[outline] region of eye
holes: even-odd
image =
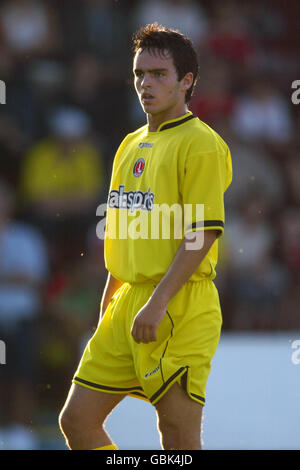
[[[143,76],[143,72],[138,70],[138,71],[135,72],[135,77],[138,78],[142,78]]]

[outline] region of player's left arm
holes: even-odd
[[[163,318],[166,312],[167,306],[169,301],[189,279],[196,270],[210,249],[217,237],[217,232],[214,230],[205,230],[193,232],[194,240],[191,239],[191,235],[184,238],[176,254],[174,259],[167,272],[158,284],[149,300],[143,307],[136,316],[132,328],[131,333],[134,339],[138,343],[148,343],[157,340],[157,329]],[[192,243],[200,247],[196,249],[186,249]]]
[[[212,140],[211,151],[205,151],[194,154],[188,154],[185,161],[184,176],[181,188],[184,204],[197,204],[200,200],[204,208],[203,214],[197,214],[196,220],[190,214],[185,221],[185,236],[168,270],[156,288],[151,297],[136,316],[131,331],[135,341],[147,343],[157,339],[157,329],[165,314],[169,301],[188,280],[196,270],[217,238],[222,235],[224,228],[224,192],[230,183],[232,173],[230,152],[228,148],[220,143],[219,139]],[[191,235],[196,238],[193,247],[189,246],[191,242]]]

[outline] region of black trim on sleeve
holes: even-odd
[[[195,222],[190,225],[186,228],[186,231],[191,229],[193,230],[197,228],[218,227],[220,227],[224,229],[224,222],[219,220],[208,220],[204,221],[201,221]]]

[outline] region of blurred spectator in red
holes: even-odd
[[[253,193],[241,204],[239,213],[229,219],[227,223],[227,232],[228,254],[230,262],[229,267],[229,272],[234,300],[234,329],[270,329],[278,325],[279,317],[279,302],[284,295],[287,283],[288,274],[282,264],[274,258],[273,252],[278,235],[276,228],[270,222],[269,204],[263,196],[258,193]]]
[[[95,216],[96,209],[106,188],[104,165],[101,152],[92,140],[90,122],[88,116],[80,110],[71,108],[63,108],[53,113],[50,123],[50,131],[49,137],[37,142],[27,153],[21,173],[20,189],[23,205],[29,217],[39,225],[52,240],[60,239],[66,249],[71,248],[72,243],[81,242],[89,225]]]
[[[146,24],[157,22],[162,25],[170,28],[177,29],[182,33],[187,35],[192,39],[196,46],[200,45],[203,38],[205,36],[208,29],[208,20],[205,12],[199,3],[192,0],[143,0],[138,3],[133,12],[133,28],[134,30]]]
[[[250,64],[255,52],[256,48],[246,15],[243,15],[243,9],[239,2],[237,6],[234,2],[218,2],[213,5],[213,16],[210,28],[206,40],[207,49],[220,59],[228,61],[234,65],[243,66]]]
[[[54,51],[59,46],[59,32],[57,18],[54,10],[49,5],[39,0],[10,0],[4,2],[0,10],[0,35],[5,45],[12,51],[14,55],[21,59],[25,59],[27,54],[33,55],[48,54]]]
[[[7,449],[34,449],[37,445],[35,437],[33,424],[37,410],[36,382],[39,364],[38,357],[38,333],[37,328],[40,314],[42,313],[43,287],[48,275],[48,259],[47,248],[44,240],[38,231],[30,226],[14,220],[15,198],[14,194],[9,186],[1,180],[0,188],[0,339],[5,342],[7,349],[7,363],[0,369],[0,400],[2,404],[0,414],[1,435]]]
[[[203,70],[200,74],[199,86],[196,87],[196,90],[190,104],[190,108],[201,120],[213,127],[219,119],[225,120],[230,117],[232,113],[234,105],[234,97],[231,91],[232,83],[232,78],[228,66],[224,63],[211,59],[207,61]]]
[[[287,100],[282,97],[273,80],[266,77],[255,77],[247,90],[241,97],[237,99],[232,121],[232,125],[235,132],[239,137],[247,141],[260,141],[268,143],[285,143],[292,137],[293,127],[292,119]]]

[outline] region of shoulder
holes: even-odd
[[[144,135],[146,131],[147,125],[144,125],[144,126],[132,132],[127,134],[120,143],[115,155],[115,159],[118,158],[119,154],[127,147],[129,147],[140,141],[142,135]]]
[[[125,138],[123,140],[121,144],[125,143],[129,144],[128,143],[135,141],[139,139],[146,133],[147,129],[147,125],[145,125],[132,132],[127,134]]]
[[[226,154],[229,150],[227,143],[223,140],[221,136],[211,127],[207,124],[202,121],[197,117],[190,122],[191,124],[187,130],[188,136],[191,142],[190,154],[191,153],[199,154],[204,153],[222,153]]]

